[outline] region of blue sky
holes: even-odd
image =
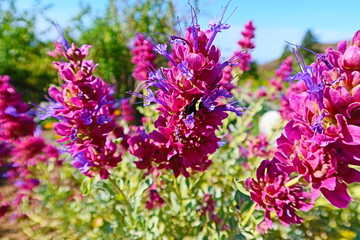
[[[355,32],[360,29],[360,0],[354,0],[343,1],[333,0],[308,0],[296,1],[274,0],[232,0],[227,13],[230,14],[234,8],[238,8],[228,21],[231,26],[231,28],[222,32],[217,38],[216,44],[223,50],[224,57],[230,57],[231,53],[238,48],[236,43],[241,37],[240,33],[244,24],[252,19],[256,28],[255,34],[256,34],[255,40],[256,48],[252,54],[255,60],[262,63],[278,58],[281,54],[286,41],[294,43],[300,43],[307,29],[311,29],[318,38],[320,42],[325,43],[336,42],[342,40],[350,40]],[[53,7],[46,12],[46,15],[58,21],[61,26],[66,26],[71,18],[75,16],[80,10],[80,3],[84,5],[88,4],[94,9],[96,14],[100,14],[105,11],[107,0],[42,0],[42,4],[52,3]],[[225,2],[220,0],[199,0],[200,13],[199,16],[199,22],[204,30],[207,26],[208,20],[215,17]],[[189,13],[187,5],[187,1],[175,0],[175,4],[178,10],[177,14],[181,17],[185,16]],[[35,0],[17,0],[19,8],[27,8],[34,4]],[[49,34],[50,38],[56,38],[55,30]],[[45,28],[46,24],[40,21],[39,28]]]

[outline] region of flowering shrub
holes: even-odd
[[[291,113],[284,115],[291,120],[285,125],[284,132],[277,140],[277,151],[274,158],[270,162],[266,160],[262,163],[258,170],[257,178],[259,182],[253,179],[248,179],[246,183],[253,199],[258,205],[266,209],[266,220],[270,221],[269,211],[275,211],[279,217],[280,221],[285,224],[302,222],[294,213],[294,209],[304,210],[308,211],[310,207],[309,203],[298,205],[299,198],[303,201],[311,196],[312,200],[316,199],[320,193],[334,206],[340,208],[346,208],[352,199],[347,192],[348,184],[360,181],[360,172],[352,166],[359,166],[359,152],[360,140],[359,136],[360,130],[357,111],[359,100],[358,96],[359,82],[357,64],[353,49],[359,48],[359,32],[357,32],[348,48],[345,41],[340,42],[337,51],[329,48],[325,54],[315,54],[316,61],[309,66],[305,65],[297,46],[294,53],[301,70],[292,79],[300,81],[297,85],[304,87],[290,88],[297,91],[288,93],[288,99]],[[298,188],[297,193],[303,197],[290,197],[279,206],[279,201],[270,201],[268,196],[265,204],[262,196],[266,194],[276,198],[277,194],[283,195],[281,189],[273,184],[278,184],[278,177],[285,181],[285,186],[292,181],[302,179],[311,186],[311,195]],[[261,169],[270,164],[272,168],[271,173],[276,176],[265,176]],[[290,180],[290,176],[298,176]],[[264,180],[269,187],[262,183]],[[287,195],[292,191],[289,188]]]
[[[256,78],[251,84],[246,78],[251,56],[244,49],[254,48],[254,27],[251,21],[246,24],[240,41],[241,49],[227,61],[221,61],[221,51],[212,44],[218,33],[231,27],[224,20],[229,3],[221,11],[217,20],[210,20],[208,30],[201,29],[197,20],[198,11],[191,7],[191,24],[179,35],[160,35],[169,37],[169,43],[160,44],[149,34],[136,35],[132,48],[134,68],[132,75],[139,83],[129,98],[115,99],[112,87],[95,75],[97,65],[87,59],[90,46],[69,45],[60,30],[59,42],[50,54],[59,60],[53,63],[62,81],[59,87],[49,86],[49,103],[40,105],[37,112],[41,121],[50,116],[58,122],[53,124],[55,137],[50,130],[40,135],[27,104],[23,103],[6,76],[0,77],[0,169],[17,189],[17,194],[11,202],[6,194],[0,195],[0,217],[7,217],[9,211],[19,207],[22,212],[11,216],[18,218],[23,217],[22,227],[28,238],[83,239],[312,239],[319,236],[324,239],[354,239],[358,236],[359,204],[352,200],[360,198],[356,185],[359,181],[359,71],[360,33],[357,32],[349,45],[344,41],[339,43],[337,50],[330,48],[323,54],[314,53],[315,61],[307,67],[298,50],[303,47],[294,45],[294,56],[286,58],[265,85],[257,88]],[[43,135],[58,141],[66,162],[61,164],[58,150],[44,141]],[[156,70],[155,53],[161,54],[167,62],[164,67]],[[292,61],[297,60],[300,71],[293,74]],[[137,98],[143,98],[144,106],[135,104]],[[240,81],[233,81],[233,73],[237,73]]]

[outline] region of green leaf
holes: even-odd
[[[173,211],[177,213],[180,212],[181,208],[179,202],[179,200],[174,192],[171,192],[170,195],[170,199]]]
[[[138,185],[134,195],[135,195],[135,198],[140,198],[144,192],[145,191],[151,186],[152,182],[151,183],[150,179],[146,179],[142,181],[138,184]]]
[[[103,201],[106,202],[110,201],[111,197],[111,195],[108,189],[104,188],[99,188],[98,191],[98,198]]]
[[[80,188],[82,192],[82,194],[86,196],[87,195],[90,193],[93,180],[93,178],[85,177],[80,186]]]
[[[250,194],[247,190],[246,191],[244,187],[245,185],[245,181],[243,180],[239,180],[238,178],[234,178],[234,181],[237,188],[240,192],[241,193],[247,196],[250,196]]]
[[[236,229],[237,225],[237,223],[234,217],[232,215],[229,220],[229,224],[232,230]]]

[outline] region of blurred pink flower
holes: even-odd
[[[244,25],[244,29],[241,33],[244,37],[238,41],[241,50],[248,50],[256,48],[255,47],[255,43],[254,45],[253,39],[255,36],[254,32],[255,28],[252,21],[250,21]],[[239,61],[237,65],[239,69],[245,72],[250,70],[250,63],[252,58],[250,54],[251,53],[246,52]]]
[[[153,50],[153,46],[140,34],[137,34],[134,43],[133,48],[131,51],[133,55],[131,62],[136,65],[133,71],[133,76],[139,81],[147,80],[149,76],[149,72],[150,72],[157,67],[156,66],[154,62],[156,58],[156,56]]]

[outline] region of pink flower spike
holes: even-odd
[[[137,91],[132,95],[144,98],[144,107],[154,103],[158,105],[159,116],[154,125],[156,129],[147,134],[140,128],[139,135],[128,138],[129,151],[140,159],[134,163],[141,169],[150,169],[154,167],[161,169],[171,169],[176,177],[180,174],[188,177],[198,171],[204,171],[210,166],[211,162],[209,155],[215,152],[219,147],[221,139],[215,135],[229,111],[235,112],[238,116],[242,115],[243,109],[236,100],[230,103],[224,103],[231,95],[228,90],[230,83],[224,84],[220,83],[222,76],[222,69],[243,57],[241,53],[223,64],[219,63],[221,53],[212,43],[218,32],[229,27],[223,20],[225,12],[223,11],[218,22],[211,22],[210,30],[202,31],[197,23],[196,14],[192,8],[193,17],[191,26],[186,29],[185,37],[177,36],[169,36],[169,43],[173,45],[173,52],[171,56],[167,51],[167,44],[159,44],[149,35],[148,39],[157,53],[164,55],[169,62],[168,67],[151,72],[148,79],[139,84],[138,90],[147,89],[147,96]]]

